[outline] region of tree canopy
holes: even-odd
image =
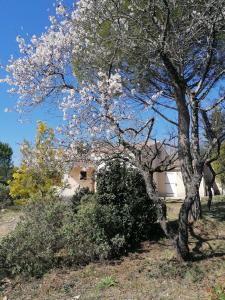
[[[0,142],[0,181],[4,183],[6,183],[10,178],[12,171],[13,164],[12,163],[12,157],[13,153],[12,149],[8,144]]]
[[[14,171],[12,180],[10,182],[10,195],[14,198],[18,198],[22,199],[27,200],[32,197],[38,195],[44,195],[52,190],[56,187],[62,186],[63,169],[61,166],[61,162],[62,152],[54,147],[54,141],[55,137],[53,129],[49,128],[44,122],[39,122],[38,124],[36,140],[33,146],[28,142],[24,141],[21,148],[22,156],[22,161],[21,166]]]

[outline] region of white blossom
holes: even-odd
[[[63,116],[63,122],[57,131],[64,137],[62,143],[70,144],[81,139],[89,141],[104,137],[108,139],[115,137],[116,128],[115,123],[120,124],[125,128],[132,125],[136,128],[143,126],[144,118],[142,114],[146,114],[146,107],[140,106],[137,110],[132,97],[140,96],[138,90],[140,86],[131,87],[131,96],[124,87],[125,81],[130,82],[118,68],[113,69],[109,72],[104,68],[95,68],[92,80],[85,80],[85,72],[89,72],[89,67],[96,57],[106,61],[112,53],[101,44],[101,38],[94,24],[103,24],[107,18],[111,17],[109,12],[113,7],[112,2],[106,0],[98,2],[91,0],[79,0],[70,14],[61,2],[56,7],[56,16],[50,16],[51,24],[47,31],[38,37],[33,35],[28,43],[23,37],[17,37],[20,53],[19,58],[11,58],[6,69],[9,75],[3,80],[11,86],[11,92],[19,94],[16,109],[20,113],[49,99],[54,99]],[[125,18],[120,18],[120,28],[116,19],[111,25],[111,30],[115,33],[123,27],[124,35],[129,28]],[[106,14],[99,14],[107,6]],[[131,138],[129,131],[126,138]],[[84,78],[79,80],[79,75]],[[79,65],[83,65],[80,71]],[[134,8],[130,7],[130,12]],[[156,99],[161,95],[156,95]]]

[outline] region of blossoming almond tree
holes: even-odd
[[[179,230],[173,238],[179,255],[183,260],[189,258],[188,237],[188,217],[191,211],[195,212],[194,216],[195,220],[200,212],[199,190],[204,164],[212,162],[212,149],[216,147],[218,155],[223,134],[217,137],[209,121],[208,113],[214,108],[222,104],[225,96],[221,89],[219,98],[208,99],[212,89],[224,76],[224,0],[218,0],[216,6],[213,0],[186,1],[166,0],[147,1],[125,0],[114,1],[110,0],[93,1],[80,0],[69,14],[61,3],[57,8],[58,17],[50,17],[51,25],[48,31],[38,38],[33,36],[30,43],[26,44],[23,38],[18,38],[21,54],[20,58],[11,60],[7,68],[10,76],[5,79],[12,87],[11,92],[21,95],[17,105],[18,112],[35,105],[53,98],[63,111],[68,123],[67,137],[71,141],[83,138],[90,141],[90,137],[119,143],[135,157],[137,161],[144,157],[142,150],[148,154],[150,163],[140,163],[139,168],[148,165],[148,170],[144,175],[146,182],[150,182],[146,174],[155,170],[152,158],[157,154],[157,145],[152,153],[152,147],[146,148],[152,136],[153,116],[157,115],[168,122],[177,129],[179,138],[178,153],[186,191],[186,196],[179,215]],[[201,134],[200,125],[202,125],[210,142],[207,151],[200,153]],[[164,210],[151,184],[151,197],[155,197],[164,224]],[[161,169],[168,167],[169,156],[168,156]],[[76,148],[71,142],[70,150]],[[162,225],[167,233],[167,228]]]
[[[94,82],[84,81],[80,82],[74,77],[75,59],[75,52],[79,43],[74,35],[75,23],[78,18],[75,11],[72,15],[68,16],[63,6],[59,6],[56,11],[64,16],[63,20],[58,23],[54,17],[50,17],[52,24],[48,32],[44,34],[39,38],[32,37],[31,44],[26,44],[22,37],[17,38],[22,56],[18,59],[12,59],[6,70],[12,75],[5,80],[14,87],[9,91],[20,95],[20,99],[17,104],[17,110],[21,113],[28,107],[37,105],[43,101],[54,98],[62,111],[67,124],[65,134],[62,143],[67,146],[67,150],[64,154],[65,161],[70,162],[71,158],[80,155],[85,156],[89,155],[89,151],[79,151],[81,145],[83,150],[85,146],[82,141],[98,140],[94,144],[95,152],[105,156],[115,154],[127,159],[140,170],[146,180],[149,197],[153,199],[158,209],[158,218],[167,235],[172,236],[168,228],[165,205],[157,194],[152,174],[174,168],[173,164],[176,159],[176,152],[171,155],[164,152],[162,158],[158,159],[168,141],[158,143],[152,137],[152,132],[154,121],[153,115],[147,111],[154,101],[160,96],[161,92],[147,96],[145,102],[137,105],[133,98],[137,98],[132,91],[127,93],[123,90],[122,77],[118,70],[109,74],[99,71]]]

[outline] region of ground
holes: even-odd
[[[21,211],[18,209],[4,209],[0,211],[0,238],[4,237],[6,235],[15,228],[16,225],[19,220],[21,215]]]
[[[89,300],[121,300],[132,300],[185,299],[195,300],[220,299],[225,299],[225,298],[217,298],[212,295],[212,287],[217,287],[217,292],[224,293],[221,287],[225,280],[225,200],[221,198],[216,200],[213,205],[211,212],[207,212],[206,203],[203,204],[204,214],[204,218],[195,225],[190,241],[190,247],[195,253],[195,261],[182,265],[177,262],[175,257],[175,253],[172,245],[164,237],[157,241],[145,242],[140,248],[117,261],[93,263],[81,268],[75,269],[62,269],[54,270],[47,274],[42,279],[32,279],[29,281],[18,279],[11,280],[7,279],[3,281],[0,287],[2,290],[2,298],[6,295],[8,300],[26,300],[30,299],[41,300],[70,300],[74,299]],[[168,204],[168,215],[173,222],[181,202],[171,200]],[[0,228],[6,228],[11,222],[3,224],[3,220],[13,221],[17,218],[16,213],[4,212],[5,216],[0,218]]]

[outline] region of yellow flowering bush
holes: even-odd
[[[37,128],[37,134],[34,147],[28,142],[25,140],[21,148],[22,156],[22,162],[20,167],[14,170],[12,179],[9,183],[10,191],[10,196],[15,199],[28,199],[33,197],[36,195],[44,195],[56,187],[62,186],[63,167],[61,166],[62,162],[62,151],[54,146],[55,137],[54,130],[48,127],[45,123],[40,121]]]

